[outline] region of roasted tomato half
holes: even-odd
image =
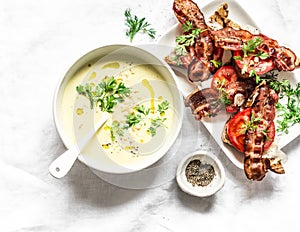
[[[253,69],[256,73],[256,74],[261,75],[266,73],[274,69],[274,63],[272,58],[270,58],[262,59],[258,57],[253,55],[244,57],[243,52],[240,50],[236,51],[233,51],[233,55],[236,57],[240,57],[241,59],[242,60],[236,59],[235,60],[235,61],[238,67],[242,70],[243,70],[245,65],[247,66],[247,69],[244,71],[249,74]]]
[[[236,72],[233,66],[223,66],[215,73],[212,79],[211,86],[211,88],[219,89],[220,88],[225,88],[229,83],[234,82],[236,81],[238,77]]]
[[[233,146],[238,150],[244,153],[244,149],[245,137],[246,132],[245,127],[246,123],[250,121],[251,109],[252,108],[246,108],[246,109],[238,113],[233,117],[230,119],[227,125],[227,134],[230,141]],[[264,145],[264,150],[266,150],[270,147],[274,140],[275,136],[275,125],[273,121],[267,131],[267,138]]]
[[[221,98],[223,98],[225,104],[226,110],[226,112],[231,113],[237,112],[238,108],[233,105],[233,101],[234,100],[229,97],[230,96],[229,91],[233,91],[228,87],[232,86],[231,84],[237,81],[238,77],[238,76],[234,67],[232,66],[223,66],[215,73],[212,79],[211,86],[211,88],[217,89],[219,92]]]

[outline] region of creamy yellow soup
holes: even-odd
[[[89,99],[85,96],[77,94],[76,86],[88,83],[93,86],[98,84],[105,78],[113,76],[119,82],[123,82],[131,91],[130,96],[124,98],[124,102],[119,103],[114,107],[114,111],[111,116],[103,126],[98,130],[96,134],[82,151],[82,154],[97,159],[97,157],[105,155],[111,160],[119,164],[131,163],[148,157],[160,148],[168,135],[169,129],[174,121],[176,116],[173,106],[173,99],[170,87],[156,69],[154,65],[142,64],[136,64],[128,62],[118,61],[111,62],[99,62],[87,65],[79,70],[67,83],[62,99],[62,104],[61,108],[63,125],[67,132],[68,136],[73,143],[77,143],[85,135],[92,129],[103,113],[98,106],[91,110]],[[126,117],[130,114],[139,114],[136,109],[137,106],[142,106],[149,110],[148,115],[141,115],[142,119],[140,123],[132,127],[124,129],[124,125],[126,125]],[[159,111],[159,107],[164,102],[169,102],[168,109],[162,112]]]

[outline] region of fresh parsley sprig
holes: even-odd
[[[261,51],[256,52],[257,48],[263,43],[263,41],[260,37],[256,37],[252,39],[251,39],[244,44],[243,45],[242,50],[245,58],[246,57],[249,55],[252,55],[258,57],[263,60],[269,58],[269,57],[268,53]],[[237,60],[242,60],[242,57],[238,56],[234,56],[233,58]]]
[[[141,114],[135,114],[134,112],[132,113],[128,115],[127,114],[126,120],[126,124],[128,125],[124,126],[124,129],[127,129],[132,127],[136,125],[142,121],[142,117]]]
[[[248,42],[247,40],[247,43],[243,45],[242,50],[244,54],[244,58],[245,57],[250,53],[254,53],[258,46],[262,44],[263,42],[261,38],[260,37],[256,37],[252,39],[251,38]]]
[[[169,102],[166,100],[164,101],[160,104],[158,106],[158,112],[161,114],[159,115],[164,115],[166,110],[170,109],[169,108]]]
[[[148,131],[151,135],[152,137],[156,135],[156,132],[157,128],[161,127],[165,127],[164,122],[168,119],[159,117],[151,120],[151,125],[148,129]]]
[[[256,83],[257,84],[261,81],[261,77],[258,75],[254,69],[252,69],[251,71],[250,69],[249,76],[251,77],[255,77]]]
[[[196,40],[199,36],[202,31],[200,28],[194,28],[191,22],[189,21],[186,22],[186,23],[182,25],[182,26],[184,33],[183,35],[179,36],[177,36],[175,42],[176,40],[175,54],[178,56],[183,56],[187,54],[187,52],[186,47],[194,45],[194,44]]]
[[[227,97],[229,97],[228,93],[227,93],[225,88],[226,86],[226,80],[224,79],[220,80],[219,78],[216,78],[214,85],[217,86],[217,89],[219,93],[219,97],[220,101],[224,103],[226,105],[230,105],[232,103],[230,99]]]
[[[128,28],[126,32],[126,36],[129,37],[130,41],[131,42],[132,42],[135,35],[139,32],[147,33],[152,39],[154,39],[156,34],[156,32],[154,28],[148,28],[152,25],[151,24],[147,22],[145,17],[144,17],[140,19],[135,15],[133,16],[131,13],[131,9],[127,8],[129,9],[126,9],[124,14],[125,16],[125,24]]]
[[[150,109],[145,107],[144,105],[137,105],[139,106],[135,107],[135,110],[140,113],[141,113],[145,116],[146,116],[150,113]]]
[[[242,126],[242,130],[241,133],[245,132],[249,130],[252,130],[253,131],[257,129],[258,127],[258,125],[257,125],[260,121],[261,119],[258,117],[254,117],[256,116],[252,113],[249,121],[245,121],[244,123],[246,123]]]
[[[186,23],[182,24],[183,33],[184,32],[188,32],[194,29],[193,25],[191,21],[186,21]]]
[[[256,37],[252,39],[251,39],[244,44],[243,45],[242,49],[243,53],[243,57],[239,56],[233,56],[234,61],[235,60],[244,61],[243,67],[242,68],[241,73],[244,74],[247,72],[249,72],[250,76],[250,77],[255,75],[257,84],[260,80],[259,76],[256,73],[253,69],[249,71],[249,70],[251,62],[256,62],[249,58],[243,59],[248,56],[255,59],[256,56],[262,60],[269,58],[269,54],[263,51],[257,51],[258,46],[260,46],[263,42],[263,41],[260,37]]]
[[[110,128],[111,136],[113,142],[115,138],[114,132],[116,132],[119,136],[123,136],[124,135],[124,131],[122,130],[127,130],[130,128],[135,127],[139,127],[145,126],[147,125],[147,121],[149,122],[150,120],[150,124],[147,130],[147,131],[152,137],[156,135],[157,128],[164,126],[165,128],[164,122],[168,119],[163,117],[165,113],[169,108],[169,102],[166,100],[159,104],[157,108],[157,112],[159,113],[159,117],[152,117],[148,114],[150,114],[150,108],[148,108],[143,105],[137,105],[131,113],[127,115],[125,120],[125,124],[121,125],[121,123],[119,122],[114,122]]]
[[[103,79],[102,82],[95,86],[88,83],[85,84],[87,85],[80,85],[76,87],[77,92],[82,95],[87,96],[90,102],[90,108],[92,109],[98,104],[102,111],[112,113],[114,107],[118,102],[122,102],[124,99],[124,97],[128,97],[130,94],[130,89],[125,86],[123,82],[121,82],[117,83],[116,79],[112,76],[112,77]]]
[[[215,68],[220,68],[222,65],[222,61],[217,61],[213,59],[209,61],[214,65]]]
[[[279,92],[279,98],[282,99],[282,103],[279,102],[275,105],[278,110],[277,131],[279,131],[283,132],[287,134],[289,133],[289,128],[294,125],[298,123],[300,123],[300,83],[297,83],[295,87],[293,87],[291,83],[287,80],[285,79],[281,81],[278,80],[274,78],[275,79],[269,79],[268,81],[270,88],[274,89],[277,92]]]

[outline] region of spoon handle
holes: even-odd
[[[77,159],[81,151],[85,146],[88,142],[103,124],[107,121],[109,117],[109,113],[105,112],[98,122],[96,124],[94,128],[90,131],[76,144],[72,146],[72,147],[62,154],[51,163],[49,167],[49,171],[51,175],[57,178],[61,178],[65,176],[69,171],[70,170]]]
[[[71,169],[77,158],[80,153],[79,147],[76,145],[74,146],[73,146],[53,161],[49,167],[49,171],[51,175],[57,178],[61,178],[65,176],[69,171]]]

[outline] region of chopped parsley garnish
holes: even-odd
[[[263,60],[268,59],[266,58],[270,58],[269,57],[268,53],[260,51],[255,55],[258,57]]]
[[[156,135],[156,132],[157,128],[161,127],[162,126],[166,126],[163,123],[168,119],[164,118],[159,117],[159,118],[152,119],[151,121],[151,125],[148,130],[150,133],[152,137]]]
[[[126,32],[126,36],[129,37],[130,41],[131,42],[132,42],[135,35],[139,32],[145,33],[153,39],[155,38],[156,31],[152,28],[148,28],[152,25],[146,21],[145,17],[144,17],[140,19],[135,15],[133,16],[131,13],[131,9],[126,9],[124,14],[125,16],[125,24],[128,28]]]
[[[134,112],[132,113],[128,115],[127,114],[126,120],[126,124],[127,124],[124,128],[126,129],[132,127],[136,125],[142,121],[142,117],[141,114],[135,114]]]
[[[142,115],[146,116],[150,113],[150,109],[145,107],[144,105],[140,105],[136,107],[135,108],[138,112],[144,114]]]
[[[114,107],[118,102],[122,102],[124,99],[124,97],[128,97],[130,94],[130,89],[125,86],[123,82],[116,83],[118,82],[116,80],[113,76],[109,78],[107,77],[102,80],[102,82],[95,86],[88,83],[84,86],[80,85],[76,87],[77,92],[82,95],[87,96],[90,102],[90,108],[92,109],[98,104],[102,111],[112,113]]]
[[[242,61],[243,60],[241,56],[233,56],[234,61],[235,60],[239,60]]]
[[[221,67],[222,65],[222,61],[210,60],[211,63],[217,68]]]
[[[167,119],[162,117],[169,108],[169,102],[166,100],[159,104],[157,108],[157,112],[159,113],[159,116],[151,116],[152,114],[150,116],[150,108],[148,108],[143,105],[137,105],[131,113],[126,116],[126,118],[125,123],[121,124],[121,122],[115,121],[113,123],[110,128],[111,138],[113,142],[115,139],[115,133],[122,137],[124,134],[124,130],[127,130],[134,127],[141,128],[147,126],[149,128],[145,131],[150,134],[152,137],[156,135],[157,128],[162,127],[160,126],[165,126],[164,123]]]
[[[245,57],[250,53],[254,53],[258,46],[262,44],[263,42],[263,41],[260,37],[256,37],[248,41],[247,42],[247,43],[243,45],[242,50],[244,54],[244,58]]]
[[[164,114],[165,111],[168,110],[169,106],[169,102],[165,100],[166,101],[164,101],[160,104],[158,106],[158,111],[160,114]]]
[[[259,117],[255,117],[255,116],[252,112],[250,119],[250,121],[246,121],[244,122],[245,124],[241,127],[243,128],[241,132],[241,133],[245,132],[249,130],[252,130],[253,131],[257,129],[258,127],[257,123],[259,123],[261,119]]]
[[[222,102],[226,105],[230,105],[231,104],[231,100],[228,98],[228,94],[225,89],[226,85],[226,80],[224,79],[221,80],[217,78],[215,81],[215,86],[217,86],[217,89],[219,93],[219,98],[221,101]]]
[[[251,77],[255,77],[256,83],[257,85],[259,83],[261,79],[259,75],[258,75],[254,69],[250,70],[249,76]]]

